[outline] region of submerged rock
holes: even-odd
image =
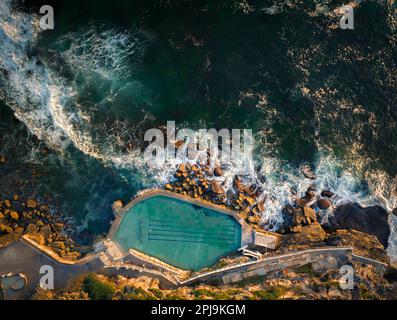
[[[375,206],[364,208],[357,204],[347,203],[337,207],[334,213],[323,226],[332,231],[339,229],[352,229],[376,236],[380,243],[385,247],[387,246],[390,233],[390,228],[388,222],[388,212],[379,206]]]
[[[323,190],[321,193],[321,195],[322,197],[331,198],[334,196],[334,193],[328,190]]]
[[[314,180],[316,179],[316,176],[312,169],[308,166],[307,166],[303,168],[302,167],[302,172],[305,177],[309,179]]]

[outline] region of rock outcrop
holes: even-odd
[[[379,206],[375,206],[364,208],[356,204],[351,203],[347,203],[337,207],[334,212],[323,226],[330,231],[334,231],[340,229],[352,229],[372,235],[376,236],[380,243],[385,247],[387,246],[390,233],[390,228],[388,222],[388,212]]]

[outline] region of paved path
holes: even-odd
[[[40,274],[40,268],[45,265],[51,266],[54,270],[54,287],[59,289],[64,287],[68,281],[83,273],[99,270],[104,266],[98,256],[93,256],[75,263],[67,263],[59,259],[57,260],[46,252],[23,238],[0,250],[0,274],[17,273],[21,273],[25,274],[28,280],[27,287],[19,292],[16,298],[21,299],[34,292],[43,274]]]

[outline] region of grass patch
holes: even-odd
[[[285,287],[279,286],[274,286],[276,287],[272,287],[268,290],[262,290],[254,291],[253,294],[256,298],[263,300],[276,300],[280,298],[282,296],[288,291]]]

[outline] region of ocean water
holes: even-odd
[[[379,204],[389,211],[396,207],[397,139],[396,5],[394,1],[356,1],[354,30],[342,30],[336,27],[340,18],[335,11],[344,1],[253,1],[245,0],[195,1],[191,0],[131,1],[24,1],[0,0],[0,154],[13,160],[0,168],[5,181],[13,181],[16,171],[21,178],[28,174],[26,168],[33,168],[38,175],[35,187],[23,190],[40,198],[51,194],[64,214],[75,222],[78,231],[93,234],[107,231],[111,217],[110,203],[119,198],[126,200],[144,188],[160,186],[170,180],[181,159],[148,168],[143,159],[143,135],[147,129],[164,126],[168,120],[175,120],[178,128],[252,129],[254,134],[254,170],[244,179],[261,185],[266,204],[261,220],[270,231],[282,223],[281,208],[305,191],[313,182],[302,175],[302,167],[311,166],[317,174],[316,183],[318,190],[329,189],[337,194],[336,203],[351,201],[366,206]],[[55,11],[55,30],[41,31],[38,24],[39,6],[52,4]],[[396,216],[390,215],[391,233],[389,249],[390,257],[397,257]],[[233,177],[241,163],[236,162],[221,179],[226,189],[231,187]],[[5,195],[10,186],[3,182],[0,191]],[[324,220],[333,211],[323,212]]]

